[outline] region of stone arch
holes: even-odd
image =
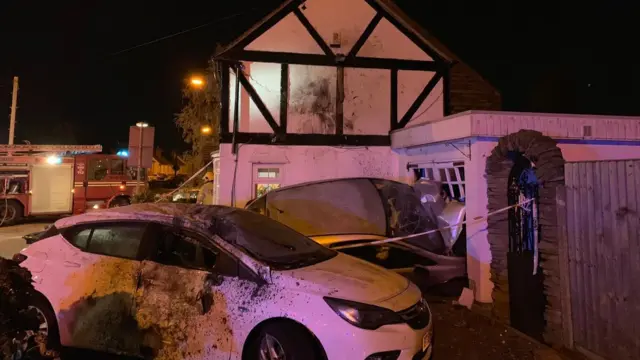
[[[539,186],[538,198],[539,250],[539,265],[543,275],[544,297],[545,304],[540,316],[544,316],[544,340],[550,343],[556,343],[561,336],[562,323],[561,318],[561,305],[559,293],[560,276],[558,259],[557,216],[556,193],[559,186],[564,186],[564,159],[556,141],[540,132],[531,130],[521,130],[498,139],[498,143],[486,161],[485,176],[487,180],[488,212],[492,212],[508,206],[507,190],[510,173],[514,165],[509,155],[515,153],[520,153],[535,164],[535,172]],[[494,285],[492,296],[494,317],[511,324],[508,267],[507,257],[509,249],[509,216],[507,211],[488,218],[488,238],[492,255],[491,268],[491,279]]]

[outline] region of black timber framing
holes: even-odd
[[[235,134],[235,143],[296,145],[390,146],[390,138],[386,135],[344,135],[344,116],[343,112],[344,88],[344,68],[386,69],[391,71],[390,130],[402,128],[408,124],[437,84],[442,78],[443,84],[443,114],[450,115],[450,64],[405,24],[394,17],[374,0],[364,0],[377,12],[347,55],[335,54],[299,8],[305,0],[294,0],[279,9],[247,35],[225,51],[219,54],[216,58],[227,64],[227,78],[225,82],[223,71],[221,143],[233,142],[233,134],[229,132],[229,64],[245,61],[250,62],[279,63],[281,67],[280,126],[276,123],[274,118],[244,74],[240,71],[238,79],[275,133],[253,133],[239,132]],[[326,66],[335,67],[337,71],[335,121],[335,134],[307,134],[287,133],[287,118],[289,95],[289,65]],[[323,55],[244,50],[244,48],[274,25],[292,12],[323,51]],[[431,61],[407,60],[384,58],[358,57],[357,54],[383,18],[386,19],[429,56]],[[398,73],[402,70],[424,71],[435,73],[432,78],[401,119],[398,119]]]
[[[409,29],[403,24],[390,14],[382,7],[375,1],[371,0],[365,0],[378,14],[382,14],[385,19],[386,19],[399,30],[415,44],[427,54],[435,61],[439,63],[443,63],[446,61],[439,54],[426,44],[413,32]]]
[[[440,72],[434,74],[423,90],[409,108],[397,125],[397,128],[403,128],[410,122],[417,111],[431,92],[435,87],[442,77],[442,73],[438,73]]]
[[[276,122],[273,116],[253,87],[246,77],[243,71],[239,70],[235,72],[238,77],[240,82],[244,88],[247,92],[249,96],[259,110],[274,132],[280,132],[280,126]]]
[[[239,40],[237,43],[233,44],[233,49],[242,49],[248,45],[260,36],[264,34],[268,30],[277,23],[283,19],[302,4],[306,0],[293,0],[285,6],[278,10],[271,16],[268,17],[267,20],[261,23],[255,28],[249,32],[246,36]]]
[[[391,85],[390,90],[390,129],[393,130],[398,128],[398,69],[391,69],[390,81]]]
[[[355,43],[347,56],[347,57],[351,59],[355,58],[357,54],[362,47],[373,32],[380,21],[384,17],[378,11],[373,19],[372,19],[363,32],[363,33]]]
[[[321,146],[337,146],[341,145],[350,146],[390,146],[390,137],[387,135],[345,135],[323,134],[309,134],[289,133],[284,135],[269,133],[253,133],[241,132],[236,134],[235,142],[240,143],[282,145],[298,145]],[[233,134],[228,133],[226,134],[221,134],[220,143],[231,143],[233,139]]]
[[[220,133],[223,134],[229,133],[230,111],[230,67],[228,63],[222,62],[221,65],[221,80],[222,84],[221,89],[221,110],[220,129]]]
[[[287,128],[287,122],[289,95],[289,64],[281,64],[280,104],[280,134],[286,134]]]
[[[293,11],[295,15],[305,28],[322,50],[327,56],[334,56],[334,53],[328,45],[302,12],[298,6]]]
[[[437,71],[443,68],[443,66],[434,61],[405,60],[384,58],[356,57],[352,58],[339,56],[331,56],[311,54],[304,54],[280,52],[240,50],[222,55],[219,59],[229,61],[242,61],[272,63],[296,65],[325,66],[342,66],[346,68],[392,69],[426,71]]]

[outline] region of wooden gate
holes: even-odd
[[[640,359],[640,160],[626,161],[613,161],[566,163],[565,168],[566,200],[566,216],[573,340],[576,348],[610,359]]]

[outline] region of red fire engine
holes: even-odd
[[[27,216],[57,215],[77,214],[96,209],[129,205],[136,186],[136,170],[127,168],[127,158],[119,156],[99,154],[102,150],[102,146],[30,145],[0,145],[0,225],[10,225]]]

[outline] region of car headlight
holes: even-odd
[[[397,324],[405,322],[398,314],[388,309],[372,305],[328,297],[323,297],[327,304],[343,319],[353,325],[360,328],[370,330],[375,330],[384,325]]]

